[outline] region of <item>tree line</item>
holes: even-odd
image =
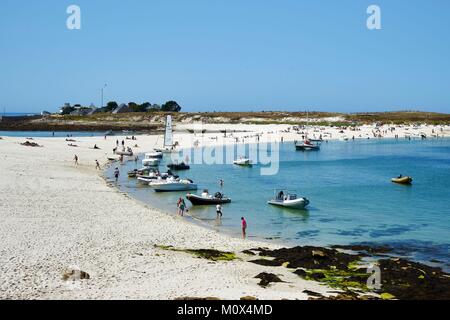
[[[161,105],[157,104],[152,104],[149,102],[145,102],[140,104],[133,102],[129,102],[126,106],[127,108],[125,112],[179,112],[181,111],[181,107],[176,101],[170,100]],[[96,109],[96,112],[104,112],[102,113],[112,112],[120,106],[116,101],[109,101],[104,107]],[[92,109],[92,107],[85,107],[78,104],[72,105],[74,106],[67,105],[61,108],[61,114],[66,115],[78,109]]]

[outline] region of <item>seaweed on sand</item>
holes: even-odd
[[[370,275],[364,267],[360,265],[362,257],[368,255],[343,253],[333,249],[307,246],[303,247],[286,248],[275,250],[259,249],[259,255],[274,258],[271,260],[259,259],[251,262],[257,263],[262,260],[268,261],[272,264],[296,269],[294,273],[305,279],[322,282],[331,287],[345,291],[332,299],[371,299],[375,297],[361,296],[360,292],[370,292],[377,293],[381,299],[420,300],[438,299],[443,300],[450,300],[450,275],[444,272],[440,268],[428,266],[424,264],[396,258],[377,259],[376,264],[380,267],[381,286],[380,290],[373,290],[367,286],[367,281]],[[391,248],[387,247],[372,248],[363,246],[350,248],[360,250],[377,255],[381,252],[386,252]]]
[[[187,253],[192,254],[197,257],[214,261],[231,261],[237,259],[236,255],[232,252],[228,252],[211,249],[178,249],[171,246],[155,245],[155,247],[164,250],[174,251]]]

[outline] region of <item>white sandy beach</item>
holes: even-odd
[[[305,281],[285,268],[265,267],[247,262],[251,258],[240,251],[261,246],[276,247],[270,244],[235,238],[186,222],[183,218],[170,216],[126,196],[101,177],[102,172],[95,169],[96,158],[104,167],[117,139],[121,140],[125,137],[98,137],[74,138],[78,147],[69,147],[64,138],[33,138],[42,148],[33,148],[20,145],[24,138],[3,137],[0,141],[0,235],[0,299],[173,299],[179,297],[216,297],[224,299],[238,299],[244,296],[253,296],[259,299],[307,299],[304,289],[326,294],[331,289],[315,282]],[[246,137],[245,142],[255,142],[253,134],[264,132],[261,141],[269,138],[269,132],[288,141],[301,139],[298,134],[286,131],[287,125],[211,125],[202,126],[208,130],[247,130],[234,136]],[[197,249],[210,248],[238,253],[240,260],[217,262],[197,258],[189,254],[158,249],[155,245],[170,245],[178,248]],[[385,132],[389,127],[379,129],[383,137],[394,137],[397,133],[401,139],[411,135],[416,138],[423,132],[430,138],[434,135],[450,136],[450,127],[424,126],[418,128],[398,126],[394,132]],[[367,126],[358,131],[341,131],[337,128],[313,129],[315,135],[330,133],[329,139],[373,138],[374,126]],[[185,133],[175,134],[182,147],[190,147],[194,140],[200,139],[200,145],[219,143],[212,139],[221,133],[206,133],[203,139]],[[151,151],[162,139],[155,136],[141,135],[137,141],[126,140],[128,146],[139,145],[135,152]],[[265,289],[257,285],[259,280],[254,277],[261,272],[271,272],[279,275],[287,283],[276,283]],[[90,280],[64,281],[62,277],[65,270],[76,266],[90,275]],[[80,165],[74,165],[73,158],[77,153]],[[190,125],[181,125],[176,129],[187,129]],[[94,143],[102,150],[92,150]],[[248,229],[251,235],[251,222]]]

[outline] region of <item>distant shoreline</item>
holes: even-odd
[[[400,112],[357,113],[353,114],[321,112],[213,112],[192,113],[188,112],[172,113],[174,124],[239,124],[266,125],[275,124],[298,125],[307,125],[337,127],[353,127],[370,124],[383,124],[404,125],[419,124],[442,125],[450,125],[450,114],[426,112],[405,111]],[[169,113],[159,112],[151,112],[139,113],[123,113],[119,114],[103,113],[85,116],[37,115],[31,116],[23,115],[0,117],[0,131],[106,131],[138,131],[146,133],[162,133],[165,116]]]

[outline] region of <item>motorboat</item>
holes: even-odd
[[[172,177],[170,177],[165,180],[161,179],[159,179],[149,182],[149,186],[157,192],[163,192],[180,191],[197,190],[197,184],[193,183],[193,181],[188,179],[176,179]]]
[[[156,158],[146,158],[142,160],[142,165],[148,167],[154,167],[159,165],[161,160],[162,159]]]
[[[238,159],[234,161],[233,160],[233,164],[240,166],[252,166],[252,160],[251,160],[247,158],[242,157]]]
[[[167,172],[160,173],[153,170],[152,170],[145,174],[146,173],[141,174],[137,174],[136,176],[138,180],[139,181],[143,183],[150,182],[156,180],[164,180],[169,178],[178,179],[179,177],[178,175],[174,175],[170,170]]]
[[[146,167],[143,167],[145,168],[130,170],[132,171],[128,171],[128,177],[132,178],[136,178],[139,175],[145,175],[150,173],[150,168]]]
[[[276,190],[275,195],[275,197],[267,202],[268,204],[278,206],[295,209],[303,209],[307,206],[309,205],[310,201],[305,197],[298,197],[296,193],[291,191]]]
[[[305,151],[316,151],[320,150],[320,144],[311,142],[311,141],[307,139],[302,142],[298,141],[295,141],[295,144],[296,150]]]
[[[145,158],[154,159],[162,159],[163,155],[164,154],[160,151],[154,150],[155,151],[151,152],[145,154]]]
[[[186,198],[194,205],[211,205],[229,203],[231,202],[231,198],[225,197],[222,193],[218,192],[215,193],[214,196],[210,195],[207,190],[204,190],[202,194],[200,195],[193,194],[187,193]]]
[[[309,139],[308,138],[308,133],[309,115],[309,111],[307,111],[307,125],[305,126],[306,130],[306,133],[303,138],[305,139],[302,141],[296,141],[294,142],[296,150],[303,151],[316,151],[320,150],[320,141]]]
[[[129,156],[133,156],[133,151],[129,149],[130,150],[124,151],[116,151],[115,153],[116,155]]]
[[[144,184],[147,185],[151,182],[157,180],[158,178],[157,176],[153,176],[149,175],[146,176],[142,175],[143,176],[138,176],[137,179],[138,183]]]
[[[168,168],[172,170],[189,170],[190,168],[190,166],[186,164],[184,162],[177,164],[178,163],[174,163],[167,165]]]
[[[400,176],[396,178],[392,178],[391,181],[394,183],[400,184],[404,184],[408,185],[412,183],[413,180],[412,177],[406,176]]]

